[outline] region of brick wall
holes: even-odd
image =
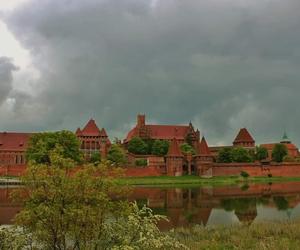
[[[20,176],[24,173],[26,169],[26,165],[11,165],[9,166],[0,166],[0,176]]]

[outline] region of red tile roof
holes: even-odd
[[[181,151],[177,141],[176,138],[173,138],[170,144],[167,156],[173,156],[182,157],[183,155]]]
[[[108,137],[108,136],[105,129],[103,127],[100,132],[100,136],[104,137]]]
[[[211,153],[207,143],[205,137],[202,137],[202,139],[199,145],[198,154],[203,155],[210,155]]]
[[[152,139],[171,140],[175,138],[178,140],[184,140],[189,130],[189,126],[183,125],[145,125],[146,130],[148,130],[150,134],[149,134]],[[130,141],[133,137],[138,136],[138,129],[139,128],[135,127],[133,129],[129,131],[125,140],[126,142]]]
[[[1,132],[0,135],[0,151],[26,151],[28,142],[32,134],[30,133],[24,133],[6,132]]]
[[[269,150],[272,150],[275,146],[277,144],[281,144],[279,143],[270,143],[266,144],[263,144],[259,145]],[[298,150],[297,146],[295,144],[291,143],[283,143],[283,145],[285,145],[288,150]]]
[[[247,142],[255,142],[253,138],[249,132],[246,128],[241,128],[239,132],[234,141],[234,143]]]
[[[100,135],[100,131],[95,122],[93,119],[90,119],[86,125],[81,132],[82,135],[85,136],[98,136]]]

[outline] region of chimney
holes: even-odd
[[[143,114],[138,114],[137,119],[137,127],[140,128],[145,126],[145,115],[144,114],[142,115]]]

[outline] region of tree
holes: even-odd
[[[125,152],[121,145],[117,144],[112,144],[112,145],[109,151],[108,152],[107,159],[114,163],[118,166],[120,166],[127,163],[126,153]]]
[[[191,154],[195,154],[195,150],[191,145],[187,143],[184,143],[180,145],[180,150],[181,148],[182,153],[186,154],[191,153]]]
[[[232,149],[230,148],[223,148],[219,151],[217,159],[217,162],[222,163],[229,163],[233,162]]]
[[[286,146],[283,144],[276,144],[273,149],[272,152],[272,158],[275,162],[279,162],[278,163],[283,161],[283,159],[288,153]]]
[[[260,160],[258,161],[264,160],[268,158],[268,151],[265,147],[261,146],[257,147],[256,146],[256,151],[255,156],[256,160]]]
[[[135,137],[131,139],[128,144],[128,151],[134,154],[147,154],[148,150],[147,144],[139,137]]]
[[[253,160],[249,153],[250,152],[246,149],[241,147],[236,147],[232,149],[231,153],[232,157],[232,161],[234,162],[241,163],[245,163],[252,162]]]
[[[93,163],[98,164],[96,163],[100,163],[101,159],[101,155],[100,152],[95,152],[91,154],[90,162]]]
[[[168,151],[169,147],[169,142],[165,140],[155,140],[152,146],[152,152],[151,152],[153,155],[162,156],[166,155]]]
[[[91,165],[83,166],[70,176],[69,165],[70,160],[63,158],[60,153],[60,148],[55,148],[50,154],[51,165],[43,164],[32,164],[28,166],[28,170],[23,179],[24,187],[14,195],[24,201],[24,209],[16,216],[16,230],[27,236],[15,239],[15,231],[0,231],[0,245],[6,247],[8,239],[13,239],[13,243],[20,249],[35,249],[32,244],[40,249],[117,249],[182,249],[186,248],[174,239],[159,231],[157,225],[159,221],[165,217],[153,215],[151,210],[145,207],[140,210],[135,203],[131,203],[122,199],[112,199],[112,197],[122,197],[126,194],[124,189],[117,184],[115,177],[118,173],[118,170],[111,169],[108,162],[102,162],[98,165]]]
[[[35,134],[30,138],[28,148],[26,152],[26,157],[28,161],[31,161],[37,164],[46,164],[50,165],[51,163],[50,158],[50,154],[58,145],[60,148],[61,157],[75,161],[77,163],[81,163],[83,158],[82,152],[80,150],[80,142],[77,138],[75,134],[69,131],[59,131],[57,132],[49,132],[39,133]]]

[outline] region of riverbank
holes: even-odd
[[[177,177],[169,176],[159,176],[155,177],[126,177],[118,179],[117,182],[121,185],[146,186],[152,186],[163,187],[172,186],[172,187],[176,186],[211,185],[233,185],[242,183],[268,183],[285,182],[300,181],[300,177],[250,177],[246,178],[234,176],[215,177],[209,178],[205,178],[197,176],[181,176]]]
[[[255,223],[250,226],[246,224],[229,226],[225,227],[225,226],[208,227],[196,226],[192,228],[180,228],[170,232],[169,234],[174,237],[192,250],[204,250],[230,249],[252,249],[265,250],[300,249],[300,222],[278,223]]]

